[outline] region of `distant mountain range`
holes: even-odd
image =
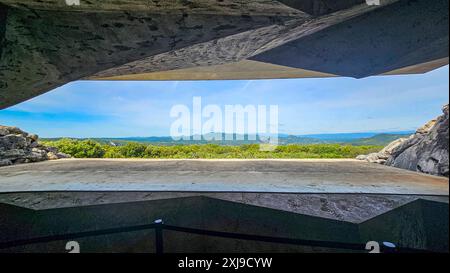
[[[281,134],[280,133],[278,141],[280,145],[291,144],[337,144],[360,145],[373,145],[384,146],[397,139],[403,137],[407,137],[414,133],[413,131],[399,131],[401,132],[378,133],[367,132],[361,133],[348,133],[326,134],[295,135]],[[159,145],[172,145],[195,144],[206,144],[211,143],[223,145],[236,145],[260,143],[264,141],[268,137],[257,136],[257,140],[250,140],[248,135],[226,134],[222,133],[221,140],[213,141],[205,140],[207,139],[211,139],[213,133],[202,136],[201,140],[194,140],[193,136],[190,137],[191,140],[173,140],[170,136],[158,137],[137,137],[115,138],[89,138],[99,142],[112,145],[123,145],[128,142],[135,142]],[[47,138],[46,140],[57,140],[61,138]],[[227,139],[234,139],[232,140],[225,140]]]

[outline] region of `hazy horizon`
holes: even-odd
[[[332,133],[314,134],[301,134],[301,135],[285,133],[280,133],[277,135],[286,136],[305,137],[324,136],[355,135],[367,135],[390,134],[411,134],[415,132],[415,130],[407,130],[403,131],[383,131],[375,132],[377,131],[365,132],[352,132],[342,133],[336,132]],[[137,135],[135,136],[111,137],[107,136],[95,137],[76,137],[68,136],[46,137],[42,137],[40,138],[57,139],[62,138],[85,139],[90,139],[88,138],[97,139],[121,139],[144,138],[168,138],[172,136],[167,135],[163,135],[159,136],[151,135],[146,136],[142,135]],[[211,132],[207,134],[227,134],[225,133],[219,133]],[[270,135],[268,134],[257,134],[260,135]],[[202,135],[207,135],[206,133]]]

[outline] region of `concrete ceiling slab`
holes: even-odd
[[[83,79],[140,79],[145,80],[160,79],[244,79],[345,76],[358,78],[383,74],[426,72],[442,65],[441,60],[448,60],[448,0],[438,0],[431,2],[423,0],[383,0],[379,6],[370,6],[360,0],[333,1],[329,0],[292,1],[288,0],[224,0],[160,1],[128,0],[82,1],[80,6],[67,6],[63,0],[0,0],[0,110],[49,91],[68,82]]]
[[[139,80],[226,80],[243,80],[251,78],[256,79],[305,78],[316,78],[335,77],[335,75],[312,71],[287,67],[265,63],[248,60],[244,60],[238,62],[219,65],[207,66],[203,66],[165,71],[157,72],[115,75],[109,76],[103,76],[101,75],[88,78],[90,80],[130,80],[134,81]]]
[[[340,1],[332,0],[301,0],[303,1],[295,0],[279,0],[279,2],[291,7],[308,13],[314,15],[320,15],[329,14],[341,10],[350,8],[356,5],[365,3],[366,0],[338,0]]]
[[[102,71],[147,57],[179,49],[188,46],[213,40],[254,29],[281,23],[291,18],[266,16],[240,16],[218,15],[213,17],[199,14],[185,15],[181,14],[169,15],[150,14],[141,12],[129,13],[119,12],[97,13],[69,12],[13,9],[8,10],[5,36],[0,63],[0,109],[33,97],[53,89],[68,82],[86,77]]]
[[[436,0],[431,4],[426,0],[409,1],[404,0],[373,11],[328,28],[277,47],[250,58],[257,61],[345,76],[360,78],[384,73],[401,68],[448,57],[449,38],[448,29],[448,0]]]
[[[176,13],[193,14],[234,15],[241,15],[256,16],[260,15],[267,16],[293,16],[305,14],[304,12],[283,4],[279,1],[273,0],[181,0],[155,0],[151,1],[145,0],[108,0],[94,1],[80,0],[80,5],[67,5],[65,0],[1,0],[2,3],[16,8],[40,10],[91,12],[105,12],[118,11],[123,12],[127,11],[131,12],[136,11],[145,12],[155,14],[172,14]]]

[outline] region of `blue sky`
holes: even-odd
[[[359,80],[348,78],[269,80],[239,81],[204,81],[130,82],[80,81],[71,83],[23,103],[0,111],[0,124],[20,127],[24,130],[38,134],[42,137],[119,137],[142,136],[167,136],[170,132],[170,127],[174,119],[170,117],[169,112],[173,105],[184,104],[191,107],[193,96],[201,96],[203,104],[216,104],[222,108],[228,104],[279,105],[279,133],[296,134],[339,133],[354,132],[385,132],[414,130],[441,113],[441,106],[449,102],[449,68],[447,66],[422,75],[388,76],[371,77]]]

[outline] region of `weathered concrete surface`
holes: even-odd
[[[366,16],[359,16],[310,35],[303,37],[264,52],[251,58],[252,60],[315,71],[319,71],[331,74],[361,78],[373,75],[381,74],[404,67],[448,57],[448,0],[438,0],[436,1],[400,1],[372,12]],[[392,37],[396,37],[394,42]]]
[[[350,196],[337,196],[321,195],[311,197],[310,210],[325,217],[307,215],[285,209],[281,210],[248,203],[230,201],[206,196],[182,196],[172,198],[120,203],[114,203],[46,209],[29,209],[0,202],[0,242],[45,236],[153,223],[153,219],[164,219],[165,223],[171,225],[229,232],[278,237],[340,242],[350,242],[363,244],[370,240],[394,242],[398,247],[411,247],[444,252],[448,252],[448,203],[429,201],[418,199],[408,202],[401,196],[368,196],[364,210],[369,211],[365,216],[366,221],[355,219],[351,221],[329,217],[327,206],[335,205],[337,211],[345,213],[352,211],[354,215],[358,215],[358,209],[352,209],[353,204],[359,207],[359,200]],[[167,231],[164,231],[164,251],[168,253],[174,252],[189,253],[195,252],[210,253],[224,252],[228,253],[281,252],[349,252],[344,250],[237,240]],[[139,252],[150,253],[155,251],[154,234],[152,230],[97,236],[76,239],[81,247],[81,252]],[[65,241],[55,241],[50,243],[34,244],[22,247],[3,249],[0,252],[65,252]],[[40,193],[51,198],[62,198],[73,199],[72,192],[62,196]],[[264,204],[271,204],[270,199],[264,201],[269,194],[262,194],[257,197]],[[277,195],[282,199],[292,199],[292,195]],[[15,194],[16,203],[20,203],[21,194]],[[377,201],[388,201],[379,206]],[[342,202],[350,205],[347,209]],[[320,202],[313,200],[320,197]]]
[[[0,65],[1,90],[0,95],[0,108],[33,97],[70,81],[90,76],[98,72],[147,57],[222,38],[255,29],[281,23],[289,19],[292,11],[276,16],[275,14],[261,15],[257,13],[252,16],[245,16],[240,12],[231,13],[221,12],[215,15],[196,12],[187,15],[181,11],[172,13],[153,12],[149,10],[96,12],[92,11],[72,11],[67,7],[61,10],[35,9],[26,6],[36,1],[26,1],[22,7],[7,7],[6,29]],[[303,13],[296,12],[298,19],[310,17]],[[161,65],[160,70],[167,69]]]
[[[443,203],[430,201],[421,199],[407,204],[397,209],[391,210],[388,212],[364,222],[359,225],[359,230],[364,241],[372,240],[393,242],[397,245],[407,245],[414,248],[425,249],[441,252],[449,252],[448,244],[449,240],[449,205]]]
[[[366,0],[343,0],[339,1],[331,0],[320,0],[322,1],[306,0],[301,1],[293,0],[282,0],[278,1],[286,5],[294,8],[300,10],[304,11],[310,14],[316,15],[320,15],[332,13],[343,9],[347,9],[359,4],[363,4]]]
[[[110,204],[43,210],[31,210],[0,203],[0,242],[57,234],[152,223],[154,219],[164,219],[165,223],[178,226],[248,234],[316,240],[325,240],[343,242],[358,242],[359,238],[358,225],[351,223],[293,213],[199,196],[189,197],[115,204]],[[167,231],[164,231],[164,251],[168,253],[175,252],[182,253],[203,252],[201,253],[234,252],[316,252],[321,250],[309,247],[237,240]],[[152,253],[155,249],[153,229],[142,231],[91,237],[77,239],[81,247],[81,252],[137,252]],[[55,242],[5,249],[1,249],[0,252],[65,252],[64,241]]]
[[[423,73],[448,63],[448,0],[427,1],[423,0],[383,0],[380,6],[370,6],[361,0],[312,0],[302,1],[280,0],[243,0],[149,1],[140,0],[98,1],[81,1],[81,6],[68,6],[61,0],[0,0],[0,110],[46,92],[71,81],[82,79],[138,79],[142,80],[197,79],[243,79],[338,76],[364,77],[372,75],[395,73]],[[228,65],[233,65],[234,73],[221,73]],[[245,65],[249,60],[257,64],[250,70]],[[216,69],[215,74],[204,72],[205,68]],[[182,73],[187,69],[193,69],[190,74]]]
[[[127,191],[79,192],[64,191],[63,192],[34,192],[0,193],[0,203],[8,204],[34,210],[41,210],[61,208],[89,206],[105,204],[113,204],[192,197],[202,196],[217,199],[283,211],[355,223],[361,223],[396,208],[420,199],[449,203],[449,196],[394,195],[384,194],[326,194],[272,193],[232,192],[134,192]]]
[[[56,161],[4,167],[0,168],[0,192],[35,191],[119,191],[191,191],[214,192],[224,191],[239,192],[278,192],[301,193],[363,193],[448,195],[449,191],[448,179],[355,160],[104,160],[65,159]]]

